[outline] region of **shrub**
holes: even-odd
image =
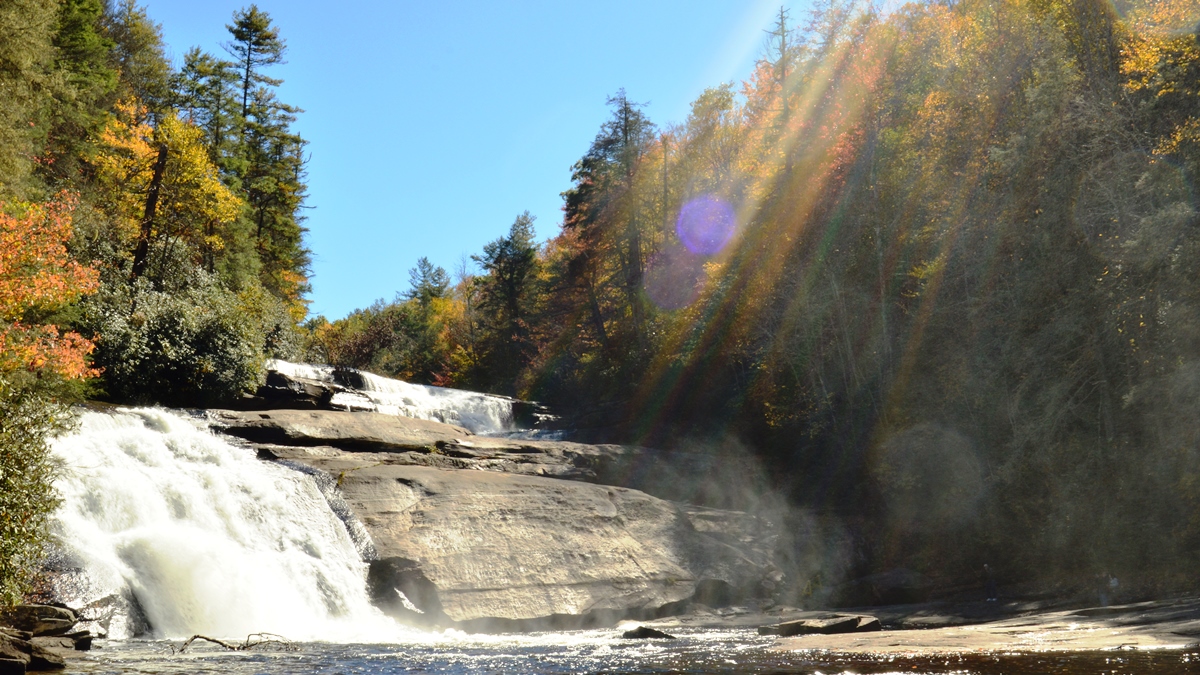
[[[0,607],[18,602],[38,569],[47,536],[47,520],[59,503],[52,485],[56,467],[51,459],[47,439],[66,430],[70,416],[69,408],[52,400],[36,377],[23,373],[0,377],[0,466]]]
[[[157,291],[141,278],[131,287],[109,288],[88,301],[85,322],[98,336],[94,363],[104,369],[104,386],[110,398],[119,402],[176,406],[210,406],[225,403],[256,387],[261,379],[266,320],[261,306],[247,307],[244,298],[222,287],[212,275],[197,271],[183,290],[172,292]]]

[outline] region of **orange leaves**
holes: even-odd
[[[90,341],[74,333],[60,334],[56,326],[48,325],[24,325],[21,320],[29,310],[48,310],[75,300],[98,287],[98,271],[70,259],[64,243],[71,237],[71,214],[75,206],[75,198],[64,193],[55,201],[44,204],[17,205],[18,217],[0,209],[0,319],[5,323],[0,330],[0,373],[18,369],[49,370],[68,378],[90,377],[96,373],[87,366],[86,357],[94,348]]]
[[[94,349],[94,343],[74,332],[61,334],[56,326],[50,325],[25,326],[18,321],[0,329],[0,373],[25,369],[30,370],[45,370],[54,372],[68,379],[75,379],[98,376],[100,371],[90,367],[87,357]]]

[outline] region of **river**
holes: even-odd
[[[1061,675],[1127,675],[1193,673],[1200,669],[1200,655],[1166,651],[1019,654],[981,652],[959,655],[909,657],[893,655],[841,655],[819,651],[781,652],[770,650],[774,640],[743,629],[726,631],[694,630],[677,632],[678,641],[624,641],[612,630],[502,636],[430,635],[428,639],[400,644],[341,644],[314,642],[298,644],[294,651],[232,652],[206,645],[173,655],[182,641],[114,640],[68,664],[68,673],[109,674],[147,674],[226,673],[232,675],[302,673],[333,675],[401,673],[553,675],[571,673],[640,674],[711,674],[733,675],[803,673],[887,673],[1009,675],[1020,673],[1053,673]]]

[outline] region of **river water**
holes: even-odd
[[[149,674],[226,673],[233,675],[309,673],[323,675],[422,673],[451,675],[506,674],[557,675],[571,673],[638,674],[712,674],[732,675],[801,673],[846,674],[885,673],[1010,675],[1020,673],[1053,673],[1061,675],[1172,674],[1200,672],[1200,655],[1171,652],[1121,652],[1017,654],[989,653],[927,657],[884,655],[838,655],[817,650],[801,652],[772,652],[773,638],[759,637],[754,631],[742,630],[681,630],[676,641],[632,641],[620,639],[617,631],[588,631],[507,636],[430,635],[427,639],[404,644],[338,644],[315,642],[296,645],[294,651],[280,650],[233,652],[202,644],[181,654],[172,653],[183,641],[112,641],[70,663],[67,673],[110,674]]]

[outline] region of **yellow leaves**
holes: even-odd
[[[927,281],[937,276],[944,270],[948,260],[948,255],[944,253],[932,260],[925,261],[914,266],[909,272],[909,276],[923,282]]]
[[[1200,146],[1200,121],[1193,117],[1189,119],[1184,123],[1175,127],[1168,136],[1161,139],[1153,151],[1154,155],[1171,155],[1179,152],[1186,146]]]
[[[161,221],[171,233],[199,243],[209,222],[228,223],[236,219],[241,207],[241,200],[220,181],[217,169],[211,161],[203,141],[203,132],[198,128],[172,115],[163,118],[155,132],[156,141],[168,146],[168,161],[164,177],[160,207]]]
[[[1131,6],[1126,15],[1126,20],[1132,30],[1139,35],[1164,37],[1183,36],[1192,32],[1200,15],[1200,0],[1132,0]]]
[[[152,167],[156,153],[153,144],[154,129],[144,122],[147,110],[138,102],[119,102],[101,132],[97,145],[97,150],[90,160],[96,175],[96,182],[101,203],[107,213],[111,215],[125,238],[131,240],[136,237],[146,187],[150,180]]]
[[[163,179],[153,237],[174,236],[213,250],[220,250],[225,246],[212,225],[234,222],[242,207],[242,200],[222,183],[217,169],[210,159],[200,129],[172,114],[161,116],[155,128],[143,121],[146,115],[145,107],[136,102],[120,102],[100,134],[97,151],[91,160],[97,176],[97,185],[105,210],[114,216],[126,245],[130,245],[138,236],[147,193],[159,147],[166,145],[168,152],[168,160]]]
[[[307,287],[307,279],[303,274],[289,270],[280,270],[277,275],[276,284],[285,302],[289,315],[297,322],[303,321],[307,314],[308,301],[303,298],[303,293]]]
[[[1188,66],[1200,59],[1200,49],[1192,31],[1200,17],[1200,0],[1157,0],[1152,2],[1144,1],[1135,2],[1127,15],[1127,23],[1133,34],[1122,51],[1122,72],[1129,78],[1125,85],[1132,91],[1150,90],[1157,96],[1179,93],[1188,94],[1195,92],[1196,87],[1184,74]]]

